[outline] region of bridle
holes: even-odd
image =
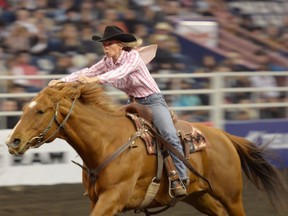
[[[31,146],[28,148],[37,148],[39,147],[53,137],[63,128],[64,128],[65,123],[66,123],[71,115],[74,108],[76,102],[78,98],[78,96],[76,95],[68,112],[62,123],[59,123],[59,121],[57,119],[59,107],[59,101],[57,102],[54,110],[55,110],[54,114],[48,125],[39,135],[39,136],[32,137],[29,141],[28,144],[30,144],[36,140],[37,145]],[[58,127],[57,128],[51,135],[44,139],[45,136],[51,128],[54,122],[56,123]]]

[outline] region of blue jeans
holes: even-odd
[[[170,112],[164,98],[162,94],[158,93],[156,93],[149,96],[140,99],[136,98],[135,99],[139,104],[146,105],[150,107],[152,111],[153,115],[153,123],[157,129],[160,134],[165,140],[171,144],[183,155],[183,151],[182,146],[179,139],[177,135],[177,132],[173,123]],[[187,179],[186,167],[184,163],[176,156],[170,153],[170,154],[177,169],[180,179]]]

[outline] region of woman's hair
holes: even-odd
[[[131,51],[131,50],[136,48],[140,46],[142,44],[143,40],[141,38],[137,38],[137,40],[132,42],[121,42],[120,44],[122,45],[123,49],[123,50],[127,51]]]

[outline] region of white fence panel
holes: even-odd
[[[209,120],[217,127],[222,128],[225,120],[224,115],[226,109],[252,108],[273,107],[288,107],[288,86],[271,88],[234,88],[226,87],[224,82],[227,78],[245,76],[275,76],[288,77],[288,72],[226,72],[228,73],[218,72],[213,73],[197,74],[190,73],[192,74],[153,74],[153,77],[158,81],[162,79],[170,80],[175,79],[182,79],[205,78],[209,79],[211,84],[211,88],[185,90],[181,89],[167,90],[162,90],[162,94],[174,96],[188,94],[206,94],[210,96],[210,104],[206,106],[196,106],[174,107],[170,107],[176,111],[191,111],[202,110],[211,112]],[[271,103],[260,103],[238,104],[225,104],[225,94],[239,92],[254,92],[273,91],[286,92],[287,96],[286,101]],[[30,79],[40,79],[47,80],[63,77],[63,75],[40,75],[34,76],[0,76],[0,80]],[[32,98],[36,93],[0,93],[0,99],[11,98],[17,98],[21,97],[26,98]],[[21,115],[22,111],[10,112],[6,112],[0,111],[0,116],[6,116]],[[123,97],[124,93],[112,88],[109,94],[116,97]]]

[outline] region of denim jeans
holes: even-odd
[[[162,94],[158,93],[156,93],[147,97],[141,98],[140,99],[136,98],[135,100],[140,104],[149,106],[151,108],[153,115],[153,123],[157,129],[160,134],[165,140],[171,144],[183,155],[183,151],[182,146],[179,139],[177,135],[177,132],[173,123],[170,112],[164,98]],[[170,153],[170,154],[177,169],[180,179],[187,179],[186,167],[184,163],[176,156]]]

